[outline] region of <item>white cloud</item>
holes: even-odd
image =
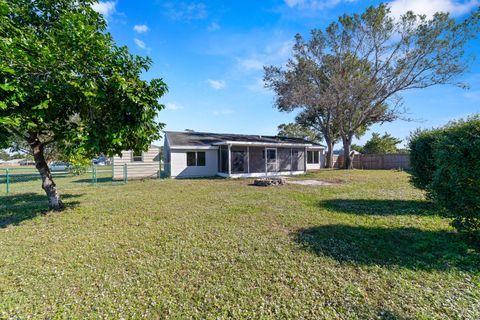
[[[281,41],[272,41],[266,44],[264,48],[245,58],[237,58],[237,68],[243,71],[253,72],[254,71],[262,71],[265,65],[273,64],[277,65],[280,64],[284,64],[291,55],[294,42],[291,40]]]
[[[216,31],[222,28],[220,26],[218,23],[214,22],[213,22],[208,26],[207,31],[212,32]]]
[[[463,93],[463,97],[464,97],[469,100],[476,101],[480,101],[480,90],[476,90],[478,91],[468,91]]]
[[[135,32],[141,34],[141,33],[145,33],[149,31],[149,27],[146,25],[135,25],[133,29]]]
[[[200,3],[189,3],[173,1],[171,2],[167,2],[164,6],[166,10],[165,11],[166,16],[173,20],[191,21],[192,20],[202,20],[208,17],[207,7],[204,3],[198,2]]]
[[[226,86],[226,85],[225,81],[221,80],[216,80],[208,79],[208,82],[211,87],[216,90],[220,90],[225,88]]]
[[[230,114],[234,113],[235,112],[231,109],[223,109],[218,111],[214,111],[211,113],[215,116],[218,116]]]
[[[350,3],[358,1],[356,0],[284,0],[285,3],[288,7],[309,10],[321,10],[331,8],[336,6],[343,2]]]
[[[416,14],[424,14],[430,17],[437,12],[447,12],[454,16],[460,16],[467,13],[480,4],[479,0],[472,0],[461,2],[454,0],[395,0],[389,3],[391,10],[392,15],[397,17],[403,14],[408,11],[412,11]]]
[[[92,9],[101,14],[106,18],[107,18],[113,14],[116,10],[116,1],[102,1],[92,4]]]
[[[135,38],[134,41],[137,46],[142,49],[146,48],[146,46],[145,44],[142,40]]]
[[[271,95],[272,93],[269,89],[265,88],[265,84],[262,78],[256,78],[252,81],[246,86],[248,90],[252,91],[254,93]]]
[[[294,41],[292,40],[288,41],[284,41],[283,44],[282,43],[280,49],[278,52],[279,56],[284,57],[288,57],[291,55],[294,44]]]
[[[177,111],[180,110],[184,109],[184,107],[175,103],[166,103],[165,106],[167,110]]]
[[[238,63],[240,68],[248,71],[251,70],[262,70],[264,65],[264,62],[259,59],[255,57],[251,57],[253,58],[239,59],[238,58]]]

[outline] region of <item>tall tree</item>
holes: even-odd
[[[322,140],[321,135],[310,128],[297,123],[289,123],[287,124],[282,124],[278,126],[278,135],[281,136],[299,138],[304,139],[311,142],[318,143]]]
[[[402,140],[396,138],[387,133],[382,136],[378,133],[372,133],[372,137],[366,142],[363,148],[363,153],[370,154],[383,154],[396,153],[400,150],[397,147],[398,144],[402,142]]]
[[[345,152],[345,168],[351,168],[350,146],[356,131],[362,126],[367,127],[373,124],[394,121],[403,115],[402,100],[401,94],[408,90],[425,88],[437,85],[450,84],[463,85],[456,82],[457,77],[466,71],[469,60],[464,58],[464,49],[467,42],[477,36],[479,29],[479,15],[478,11],[458,23],[446,13],[437,13],[430,20],[425,16],[408,12],[398,19],[393,18],[387,5],[383,4],[377,7],[370,7],[363,14],[345,15],[327,28],[325,34],[319,33],[327,45],[323,49],[333,56],[330,67],[334,72],[334,76],[331,80],[331,90],[338,93],[337,104],[340,108],[337,113]]]
[[[324,96],[328,87],[328,74],[329,70],[325,68],[323,61],[317,59],[313,51],[315,47],[319,46],[314,37],[310,43],[304,43],[300,35],[296,35],[296,43],[293,49],[293,57],[288,61],[285,69],[274,66],[266,66],[264,69],[264,78],[265,86],[273,90],[276,94],[275,104],[278,110],[282,112],[292,112],[296,110],[300,110],[296,122],[300,124],[306,128],[310,128],[321,133],[327,146],[326,159],[326,166],[330,168],[333,167],[333,149],[334,145],[339,138],[339,128],[334,115],[334,105],[325,102]]]
[[[157,101],[168,89],[161,79],[141,80],[141,74],[148,69],[152,63],[150,59],[131,55],[126,47],[118,47],[106,29],[106,23],[103,17],[92,9],[93,0],[18,0],[14,1],[0,0],[0,125],[0,144],[10,141],[25,140],[33,154],[36,166],[42,178],[42,186],[48,197],[50,209],[61,209],[63,204],[47,164],[44,151],[52,144],[60,145],[65,154],[91,156],[103,152],[111,156],[126,149],[145,150],[151,141],[158,139],[163,125],[155,122],[156,114],[164,107]]]
[[[287,62],[287,71],[271,67],[267,68],[266,80],[270,80],[272,74],[282,80],[279,85],[272,86],[272,80],[269,84],[277,92],[277,105],[302,106],[309,105],[321,109],[324,115],[328,109],[328,119],[337,127],[344,146],[345,160],[345,168],[352,168],[351,142],[359,130],[364,130],[374,124],[394,121],[404,115],[401,94],[407,90],[421,89],[436,85],[447,84],[463,85],[454,81],[457,77],[465,72],[469,61],[463,57],[465,45],[478,34],[480,15],[478,11],[458,23],[446,13],[436,13],[432,19],[409,12],[398,19],[392,18],[388,5],[382,4],[377,7],[369,7],[363,14],[345,15],[327,27],[325,31],[314,29],[308,42],[297,34],[293,60],[298,63]],[[324,118],[319,118],[318,123],[324,126]],[[299,77],[301,81],[287,81]],[[286,84],[294,84],[289,89]],[[290,110],[282,106],[281,110]],[[285,102],[296,101],[289,104]]]

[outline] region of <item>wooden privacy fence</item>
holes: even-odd
[[[356,169],[376,170],[387,169],[410,169],[410,160],[408,154],[363,154],[359,155],[354,155],[353,166]],[[344,160],[344,155],[334,155],[333,160],[335,168],[343,168]]]

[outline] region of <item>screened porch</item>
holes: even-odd
[[[218,170],[220,175],[229,177],[236,176],[252,176],[302,173],[306,171],[305,147],[289,147],[267,146],[252,146],[230,145],[220,145],[218,152]]]

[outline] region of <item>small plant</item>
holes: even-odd
[[[91,164],[91,160],[81,155],[77,154],[75,155],[74,155],[69,158],[70,168],[70,172],[74,175],[76,176],[84,174],[88,169],[88,168]]]

